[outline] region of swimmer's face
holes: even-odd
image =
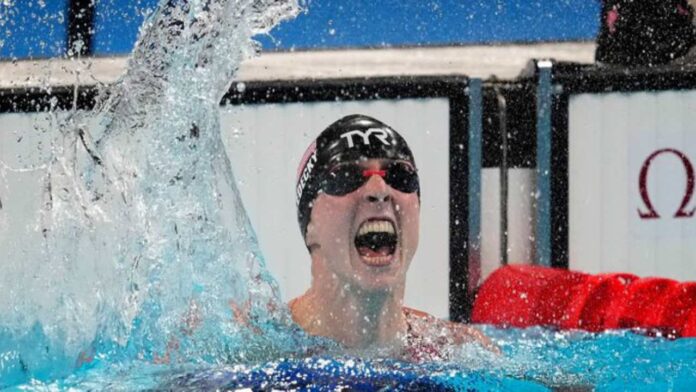
[[[387,290],[404,284],[407,270],[418,245],[419,215],[420,203],[418,193],[400,191],[387,184],[383,176],[388,171],[415,170],[409,162],[377,159],[358,162],[366,181],[360,187],[344,195],[333,195],[323,192],[314,200],[306,240],[314,256],[318,256],[323,268],[343,285],[348,285],[355,289],[372,290]]]

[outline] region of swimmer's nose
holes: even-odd
[[[376,174],[372,175],[364,186],[364,193],[366,200],[373,203],[378,202],[387,202],[391,200],[390,187],[386,183],[383,177]]]

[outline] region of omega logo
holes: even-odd
[[[644,162],[641,169],[639,177],[639,190],[644,206],[647,211],[642,211],[639,207],[638,212],[641,219],[657,219],[661,217],[653,206],[647,186],[647,180],[650,167],[654,159],[661,154],[673,154],[679,158],[685,170],[686,182],[685,192],[680,205],[674,214],[674,218],[692,218],[696,212],[696,206],[688,210],[694,192],[695,184],[694,168],[689,158],[681,151],[671,148],[665,148],[653,152]]]

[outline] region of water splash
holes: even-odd
[[[51,123],[61,129],[46,169],[44,202],[35,227],[11,250],[12,259],[1,282],[6,295],[3,305],[10,310],[0,329],[0,377],[6,385],[29,377],[48,378],[66,374],[97,359],[136,358],[157,362],[193,362],[222,363],[226,361],[271,358],[281,352],[299,352],[307,342],[294,326],[279,296],[276,283],[268,273],[243,206],[220,135],[219,103],[241,61],[257,53],[252,35],[268,32],[274,25],[297,14],[299,7],[295,0],[162,0],[157,10],[145,22],[125,75],[114,85],[99,93],[94,111],[54,115]]]
[[[137,367],[115,366],[75,374],[64,380],[51,383],[34,383],[35,389],[49,390],[76,388],[95,390],[117,389],[128,390],[235,390],[245,388],[256,390],[334,390],[343,388],[354,390],[435,390],[458,391],[478,390],[495,391],[542,391],[565,390],[577,391],[668,390],[693,390],[696,385],[696,339],[669,340],[652,338],[626,331],[617,331],[595,334],[577,331],[554,331],[536,327],[525,329],[498,329],[485,326],[485,332],[494,338],[503,350],[504,356],[497,356],[475,345],[460,346],[457,353],[451,360],[416,364],[383,358],[356,357],[343,354],[290,359],[279,358],[263,363],[238,363],[231,365],[193,365],[166,367],[148,362],[139,362]]]

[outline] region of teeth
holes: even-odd
[[[358,231],[358,235],[363,235],[368,233],[377,232],[384,232],[393,234],[395,233],[395,229],[391,221],[385,220],[381,220],[377,221],[369,221],[363,224]]]
[[[369,265],[376,266],[384,266],[390,264],[392,257],[393,256],[375,256],[377,257],[362,256],[363,260]]]

